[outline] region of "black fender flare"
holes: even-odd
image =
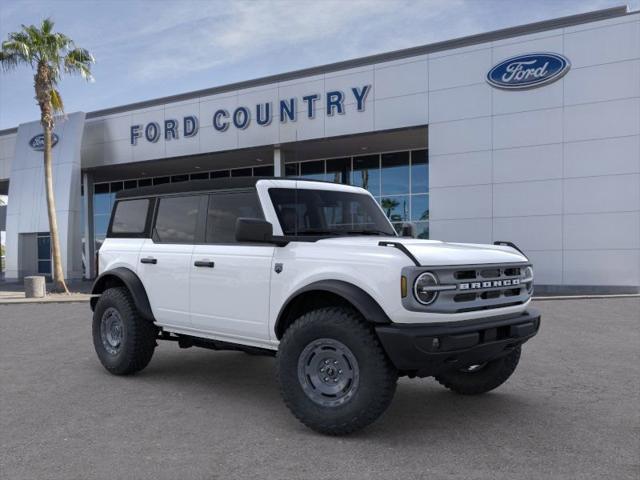
[[[354,308],[360,312],[366,321],[378,324],[387,324],[392,322],[380,305],[365,291],[361,288],[355,285],[345,281],[335,280],[322,280],[307,285],[297,290],[288,297],[278,314],[274,329],[277,337],[280,338],[283,332],[279,331],[282,327],[282,322],[285,321],[287,310],[298,297],[306,292],[317,291],[330,293],[339,296],[354,306]]]
[[[109,279],[115,279],[124,284],[131,294],[135,305],[141,316],[147,320],[153,321],[155,320],[152,312],[147,294],[143,284],[134,271],[124,267],[120,267],[103,272],[95,281],[92,287],[91,294],[96,295],[103,293],[109,283]],[[90,304],[93,311],[97,302],[97,297],[93,297]]]

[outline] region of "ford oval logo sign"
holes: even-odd
[[[38,134],[31,138],[29,144],[34,150],[39,151],[44,151],[45,145],[44,138],[44,134]],[[52,140],[51,144],[52,148],[58,143],[59,137],[54,133],[52,133]]]
[[[497,88],[510,90],[525,89],[533,88],[545,85],[559,79],[567,73],[570,67],[570,63],[568,59],[560,54],[550,53],[534,53],[513,57],[505,60],[493,67],[487,75],[487,82]]]

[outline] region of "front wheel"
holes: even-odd
[[[386,409],[393,398],[397,381],[397,372],[387,358],[374,334],[356,311],[341,307],[330,307],[308,312],[295,321],[282,338],[277,357],[277,376],[285,403],[295,416],[305,425],[318,432],[331,435],[344,435],[363,428],[377,419]]]
[[[146,367],[152,357],[156,345],[157,327],[140,316],[136,308],[129,292],[125,287],[109,288],[100,296],[94,310],[92,330],[94,347],[101,363],[110,372],[117,375],[128,375],[139,371]]]
[[[509,354],[494,360],[478,365],[474,365],[458,370],[440,374],[434,377],[438,382],[447,388],[457,393],[465,395],[472,395],[485,393],[498,387],[504,383],[514,372],[518,364],[521,353],[521,347],[518,347]]]

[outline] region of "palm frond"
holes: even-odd
[[[63,113],[64,111],[64,107],[62,99],[60,94],[58,90],[56,89],[52,89],[51,92],[51,102],[53,109],[55,113]]]
[[[43,19],[40,30],[46,35],[52,34],[51,33],[53,29],[54,25],[54,24],[53,20],[49,17],[48,17],[44,19]]]
[[[95,60],[88,50],[81,48],[75,48],[67,53],[64,59],[64,67],[66,72],[71,73],[79,73],[86,81],[91,81],[93,78],[91,74],[91,64],[95,63]]]

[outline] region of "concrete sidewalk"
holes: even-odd
[[[90,281],[69,281],[67,285],[71,294],[49,293],[52,283],[46,283],[47,295],[43,298],[25,298],[24,287],[23,283],[11,282],[0,282],[0,304],[46,303],[88,302],[91,297],[90,293],[92,284]]]

